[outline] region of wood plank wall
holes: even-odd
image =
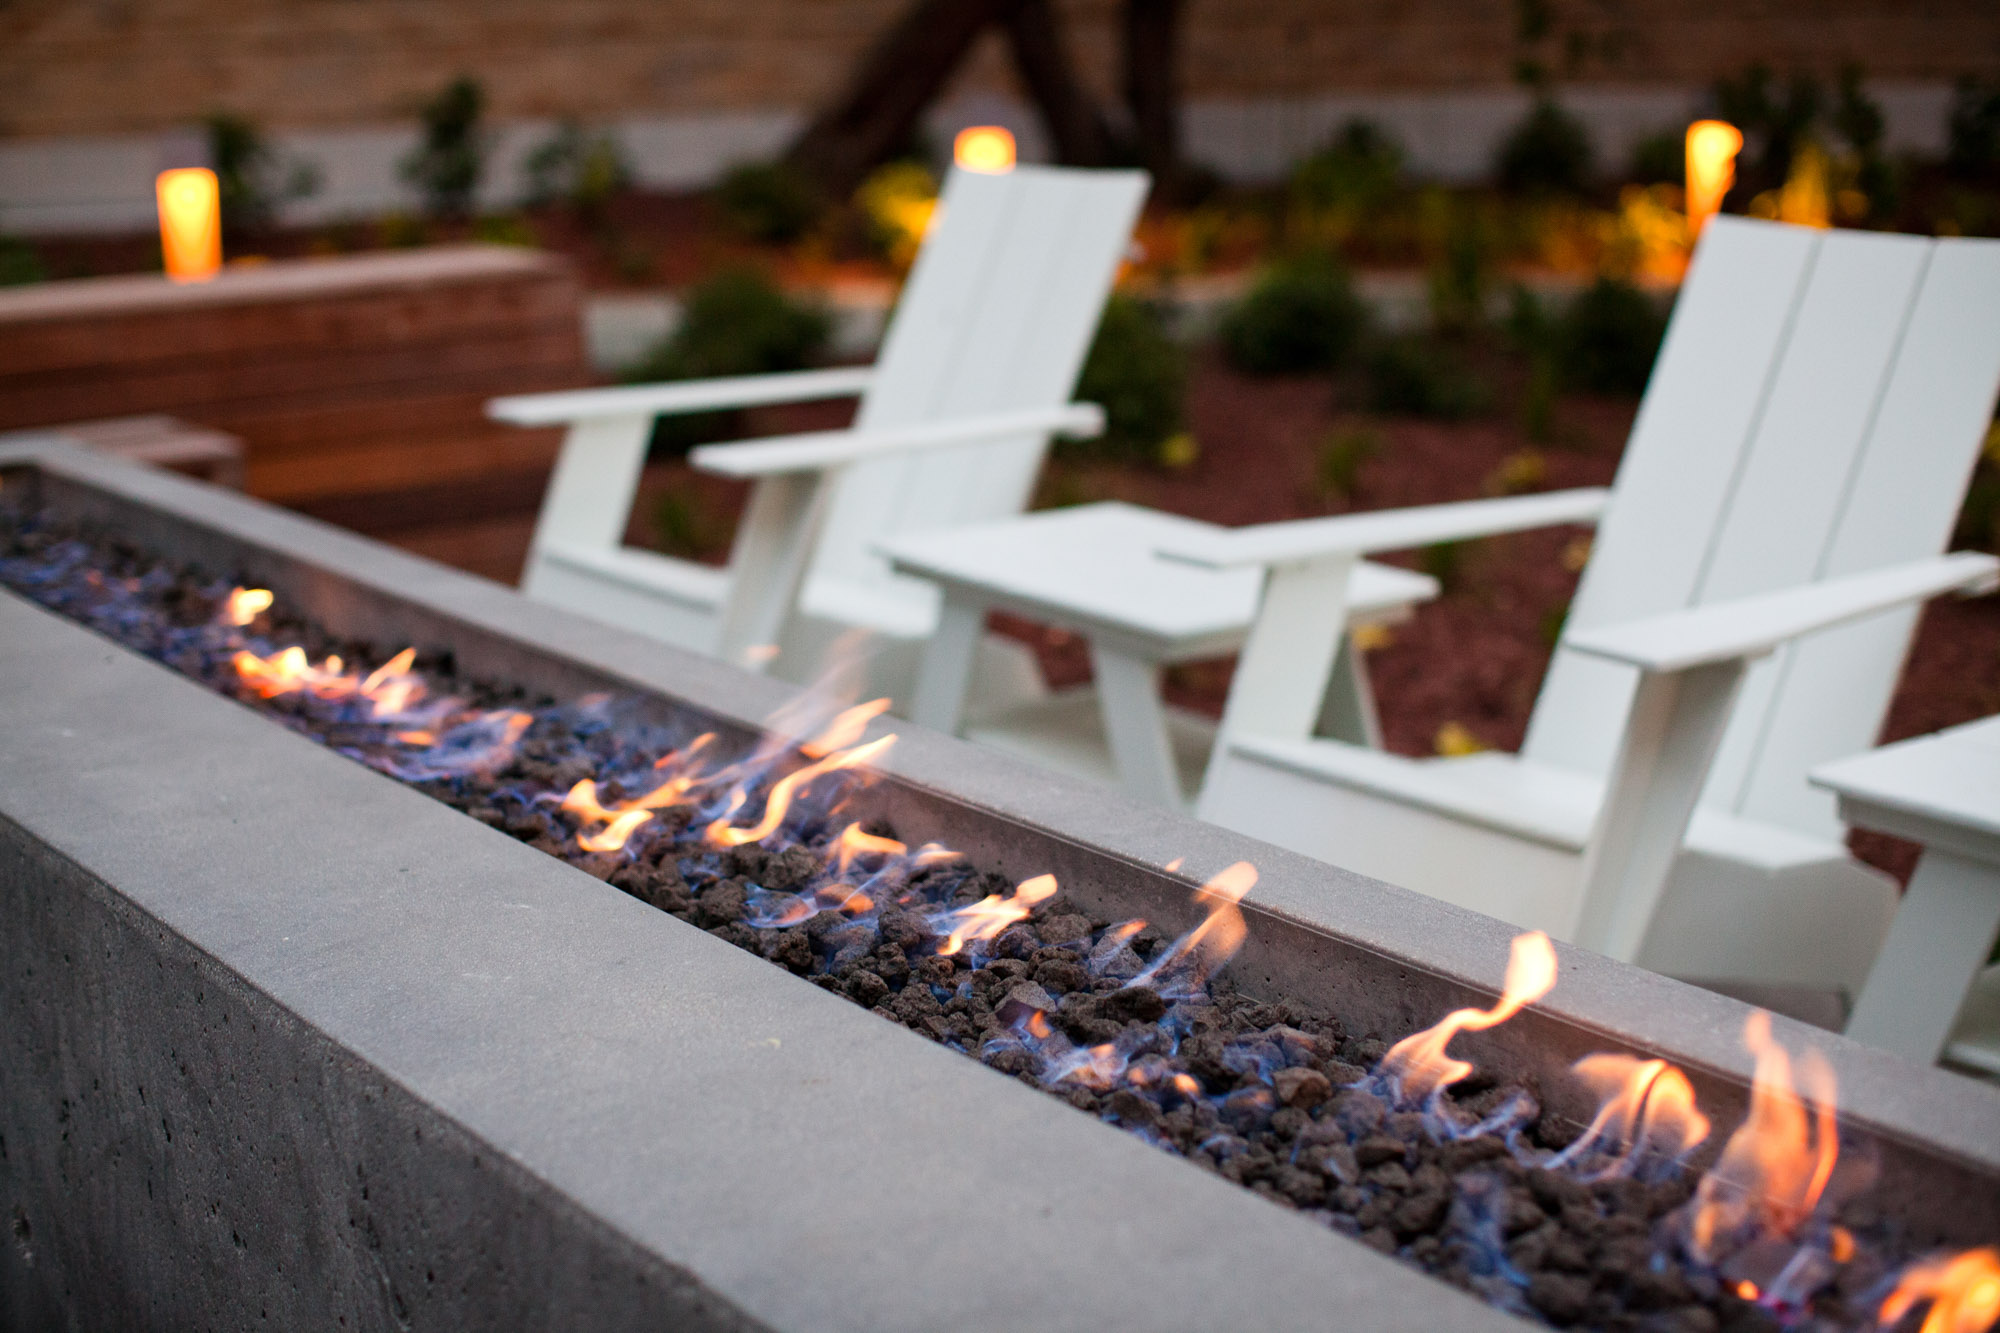
[[[0,430],[157,411],[229,432],[246,442],[247,489],[254,495],[371,530],[534,502],[554,456],[560,433],[500,426],[483,418],[482,403],[497,394],[575,387],[592,381],[582,345],[580,283],[568,263],[555,255],[495,246],[454,246],[401,252],[278,262],[225,271],[209,283],[177,285],[155,276],[96,278],[0,290]]]

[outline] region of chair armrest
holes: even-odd
[[[1992,590],[2000,581],[2000,561],[1989,555],[1963,552],[1873,571],[1575,632],[1565,637],[1564,646],[1657,673],[1675,672],[1737,659],[1748,660],[1766,655],[1792,638],[1946,592],[1974,593]]]
[[[920,422],[904,426],[815,432],[701,446],[690,452],[690,463],[704,471],[744,478],[817,471],[877,456],[956,446],[1029,433],[1054,431],[1085,438],[1102,433],[1105,414],[1095,403],[1074,403],[1050,408]]]
[[[1601,514],[1611,495],[1604,488],[1585,488],[1551,493],[1372,512],[1195,533],[1155,546],[1156,553],[1165,558],[1217,569],[1256,565],[1281,565],[1340,555],[1358,556],[1574,522],[1590,522]]]
[[[487,417],[519,426],[565,425],[612,417],[672,415],[711,410],[855,396],[865,392],[874,379],[874,367],[847,367],[831,369],[511,396],[492,399],[485,406]]]

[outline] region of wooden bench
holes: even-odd
[[[486,421],[482,404],[494,394],[574,387],[591,382],[582,342],[580,283],[562,258],[519,248],[467,245],[230,267],[208,283],[179,285],[153,274],[90,278],[0,290],[0,430],[158,412],[233,435],[244,443],[244,483],[251,494],[363,527],[391,527],[412,515],[478,508],[483,494],[505,507],[539,491],[560,440],[558,430],[524,431]]]
[[[228,433],[194,425],[160,413],[62,424],[62,433],[92,448],[134,461],[181,472],[240,491],[244,483],[244,449],[241,441]]]

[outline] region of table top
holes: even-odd
[[[1225,652],[1239,644],[1255,613],[1262,575],[1259,569],[1212,570],[1159,558],[1152,553],[1161,540],[1214,525],[1117,502],[1107,502],[1037,513],[986,524],[903,535],[875,544],[897,570],[961,590],[1029,616],[1086,632],[1107,631],[1139,642],[1164,659]],[[1356,565],[1349,585],[1350,619],[1376,618],[1438,595],[1438,583],[1428,576],[1370,561]]]
[[[1958,850],[1964,850],[1967,834],[1989,858],[2000,858],[2000,717],[1992,717],[1824,764],[1811,771],[1810,781],[1841,796],[1844,816],[1865,826],[1929,841],[1933,838],[1913,826],[1935,826],[1933,830],[1960,835]]]

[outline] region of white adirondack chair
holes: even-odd
[[[1309,734],[1342,619],[1347,570],[1362,554],[1451,539],[1470,527],[1479,503],[1197,533],[1160,552],[1214,567],[1264,567],[1263,605],[1240,662],[1198,809],[1204,819],[1681,977],[1859,988],[1896,905],[1892,882],[1847,855],[1830,797],[1807,786],[1806,769],[1875,742],[1923,598],[1991,585],[1995,561],[1979,554],[1942,555],[2000,385],[2000,243],[1809,230],[1724,218],[1710,224],[1678,304],[1522,752],[1415,760]]]
[[[1144,172],[1021,167],[1000,176],[954,170],[944,186],[936,222],[910,272],[875,366],[494,399],[488,414],[519,425],[566,424],[569,429],[541,510],[522,585],[528,594],[684,646],[760,667],[778,647],[776,671],[808,679],[838,633],[857,626],[888,638],[892,649],[876,657],[874,684],[895,690],[914,667],[916,649],[937,623],[936,590],[892,573],[868,542],[895,532],[960,524],[1020,512],[1031,494],[1050,433],[1095,434],[1103,421],[1098,407],[1068,401],[1149,184]],[[862,399],[851,429],[700,447],[690,456],[697,467],[756,482],[725,570],[621,544],[654,421],[659,415],[856,395]]]

